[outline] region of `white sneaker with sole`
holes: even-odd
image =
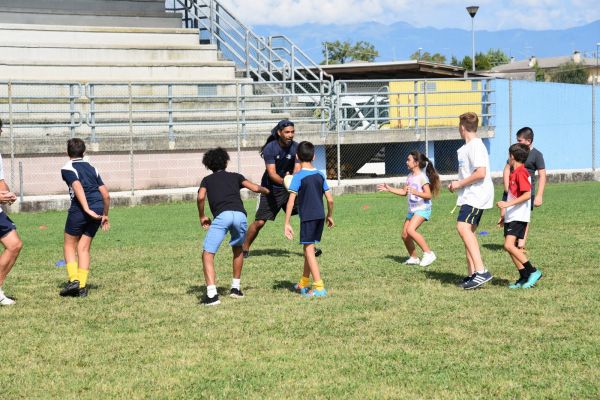
[[[410,257],[403,263],[406,265],[418,265],[420,262],[419,258],[415,257]]]
[[[1,306],[5,306],[14,305],[16,302],[13,300],[5,296],[4,293],[0,293],[0,304]]]
[[[428,252],[430,253],[424,253],[421,261],[419,265],[422,267],[424,267],[428,266],[434,262],[437,258],[435,254],[432,252]]]

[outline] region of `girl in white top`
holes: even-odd
[[[381,184],[377,186],[378,191],[384,191],[393,193],[400,196],[408,196],[408,212],[403,227],[402,238],[409,255],[409,257],[405,264],[418,264],[421,266],[427,266],[434,262],[436,257],[429,247],[425,239],[417,230],[423,222],[429,220],[431,216],[431,199],[439,193],[440,185],[440,181],[439,176],[433,165],[425,155],[417,151],[411,151],[408,156],[406,163],[409,170],[411,171],[407,178],[406,186],[400,189],[394,188],[386,184]],[[415,243],[423,250],[423,258],[420,261],[417,255]]]

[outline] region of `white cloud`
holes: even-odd
[[[407,22],[415,26],[429,26],[443,28],[452,28],[470,29],[470,19],[464,7],[472,3],[481,6],[474,22],[477,29],[495,30],[516,28],[533,29],[563,29],[588,23],[600,19],[600,8],[597,4],[597,0],[506,0],[500,1],[486,0],[458,2],[454,0],[431,0],[424,2],[408,0],[246,0],[222,0],[222,3],[245,23],[251,25],[263,24],[285,26],[309,23],[334,24],[347,24],[368,21],[376,21],[389,24],[399,21]]]

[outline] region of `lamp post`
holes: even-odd
[[[596,125],[596,86],[598,82],[598,61],[599,57],[598,53],[600,46],[600,41],[596,45],[596,51],[595,55],[596,65],[595,72],[592,81],[592,171],[596,171]]]
[[[467,11],[471,17],[472,19],[472,71],[475,71],[475,46],[474,25],[474,18],[477,12],[479,7],[477,6],[469,6],[465,8],[467,9]]]

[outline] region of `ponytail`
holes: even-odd
[[[439,175],[434,167],[433,163],[430,161],[426,155],[417,151],[412,151],[409,153],[413,158],[413,159],[418,161],[419,168],[424,171],[430,182],[431,193],[435,198],[439,193],[441,184]]]
[[[287,119],[278,122],[272,130],[264,145],[260,149],[259,153],[262,158],[263,154],[264,148],[271,142],[278,139],[278,132],[285,128],[286,127],[290,126],[294,126],[293,122]]]

